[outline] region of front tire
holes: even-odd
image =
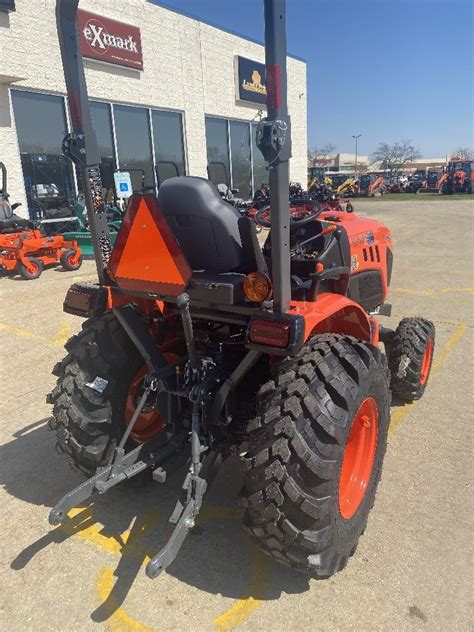
[[[28,256],[30,257],[25,257],[31,267],[30,271],[22,262],[18,266],[18,271],[22,278],[26,280],[32,280],[36,279],[40,277],[44,269],[44,265],[42,260],[34,257]]]
[[[373,504],[384,458],[389,421],[389,377],[385,358],[378,348],[347,336],[335,335],[320,335],[309,341],[297,355],[273,366],[274,377],[261,388],[258,398],[259,414],[249,423],[250,439],[248,457],[249,468],[242,493],[246,510],[244,526],[263,551],[283,563],[299,570],[308,571],[320,578],[325,578],[344,568],[366,526],[368,514]]]
[[[63,268],[68,271],[73,271],[77,270],[81,267],[82,263],[82,255],[78,258],[76,262],[74,262],[74,258],[77,252],[78,251],[72,248],[63,252],[60,257],[60,263]]]
[[[391,375],[391,389],[394,395],[405,401],[410,402],[421,398],[425,390],[431,369],[434,352],[435,336],[435,329],[432,322],[421,318],[409,317],[401,320],[388,347],[388,356]]]

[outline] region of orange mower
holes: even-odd
[[[75,241],[65,241],[62,235],[47,237],[42,235],[40,229],[28,228],[14,232],[1,233],[2,229],[0,226],[0,270],[4,272],[17,272],[26,280],[33,280],[40,276],[45,266],[52,264],[60,263],[64,269],[71,271],[79,269],[82,263],[82,254]]]

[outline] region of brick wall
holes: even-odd
[[[90,98],[177,110],[184,112],[185,137],[187,150],[188,172],[192,175],[206,176],[206,150],[204,118],[206,114],[251,121],[258,110],[235,102],[234,58],[237,54],[264,62],[264,47],[143,0],[80,0],[80,8],[138,26],[141,30],[144,66],[144,72],[85,60],[86,79]],[[17,11],[7,16],[2,14],[0,25],[0,77],[20,77],[12,86],[64,95],[65,88],[55,21],[55,0],[16,0]],[[307,122],[306,117],[306,63],[288,58],[288,101],[292,123],[293,157],[290,164],[290,178],[304,183],[306,179]],[[26,211],[20,160],[7,86],[0,83],[0,158],[7,166],[9,174],[9,189],[14,199],[22,202]]]

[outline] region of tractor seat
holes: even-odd
[[[30,220],[13,214],[6,218],[0,217],[0,234],[9,234],[21,231],[22,230],[34,228],[34,223]]]
[[[206,272],[206,283],[212,283],[210,275],[219,283],[218,274],[237,273],[245,274],[259,270],[264,271],[266,267],[255,231],[255,224],[249,217],[242,217],[232,205],[222,199],[215,185],[210,181],[202,178],[186,176],[179,176],[165,180],[159,189],[158,200],[159,206],[182,251],[192,270]]]

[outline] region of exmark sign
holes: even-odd
[[[83,57],[136,69],[143,70],[143,62],[141,41],[139,28],[81,10],[78,10],[78,18],[77,18],[81,49]]]

